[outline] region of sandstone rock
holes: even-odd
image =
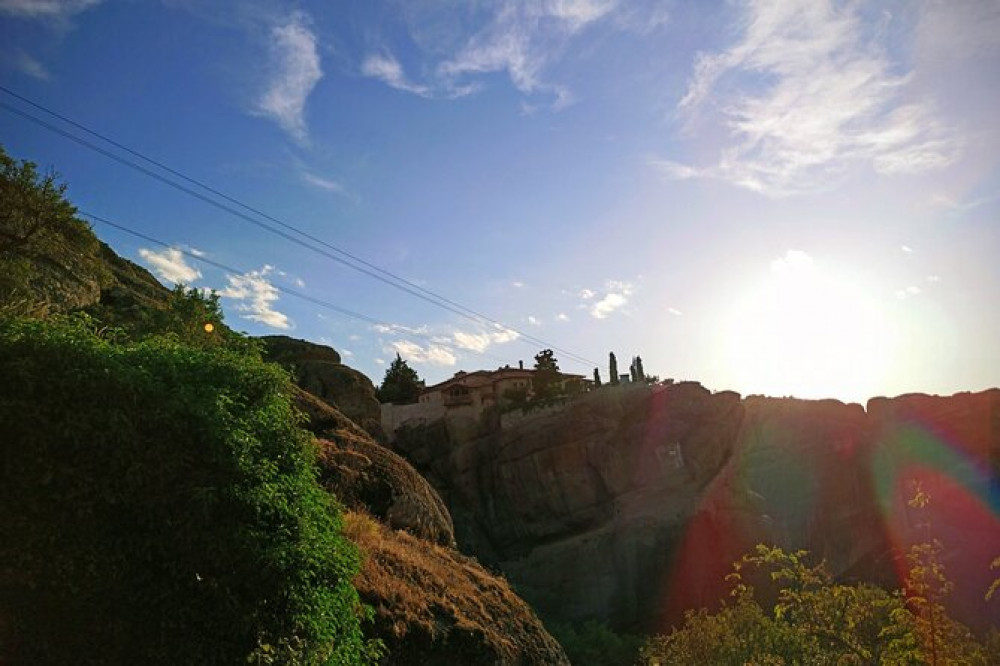
[[[447,546],[453,546],[455,542],[452,521],[447,509],[435,490],[399,455],[373,442],[367,437],[340,436],[333,439],[320,439],[320,480],[346,507],[365,511],[395,529],[401,529],[426,540]]]
[[[265,336],[260,339],[266,344],[266,359],[292,369],[296,382],[300,387],[332,405],[374,437],[384,439],[380,418],[381,414],[374,387],[369,379],[361,373],[340,363],[340,356],[336,351],[326,346],[282,336]]]
[[[935,521],[950,526],[940,532],[958,546],[949,553],[953,573],[979,608],[990,558],[1000,551],[1000,524],[991,510],[1000,457],[1000,390],[948,397],[910,396],[870,401],[868,414],[859,404],[752,397],[743,401],[733,392],[711,393],[696,383],[605,389],[573,400],[563,411],[535,415],[501,431],[463,441],[442,424],[399,430],[393,444],[439,491],[451,511],[460,548],[504,572],[542,615],[562,621],[596,619],[624,629],[667,629],[687,608],[713,604],[725,591],[723,579],[735,559],[761,541],[812,552],[842,578],[899,585],[909,530],[920,521],[907,515],[905,479],[923,474],[942,507]],[[957,606],[961,620],[976,623],[975,613]]]

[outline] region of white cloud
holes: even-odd
[[[0,13],[12,15],[17,17],[33,19],[65,19],[99,4],[103,0],[0,0]]]
[[[795,272],[811,266],[814,262],[813,258],[805,252],[798,250],[788,250],[783,256],[771,262],[770,266],[772,273],[785,274]]]
[[[597,293],[592,290],[584,288],[580,290],[579,295],[581,299],[585,300],[589,300],[595,297]]]
[[[900,250],[905,253],[909,253],[908,254],[913,252],[912,248],[904,244],[905,245],[901,245]]]
[[[510,329],[501,328],[493,332],[475,333],[471,333],[463,331],[455,331],[449,341],[454,343],[457,347],[477,352],[483,352],[491,346],[497,344],[502,344],[515,340],[520,336],[517,332]]]
[[[534,326],[539,326],[541,325],[541,321],[533,315],[529,315],[526,320],[530,324]]]
[[[386,365],[386,361],[384,359],[378,358],[374,358],[376,359],[373,359],[376,364],[381,365]]]
[[[565,86],[544,82],[542,71],[563,51],[570,40],[588,26],[608,16],[618,5],[617,0],[549,0],[545,2],[508,0],[498,4],[496,12],[485,27],[471,36],[457,53],[437,66],[437,73],[449,89],[461,88],[460,81],[471,76],[502,72],[506,74],[516,89],[526,95],[544,94],[549,100],[548,105],[553,110],[564,108],[573,102],[572,93]],[[528,105],[527,109],[534,110],[535,105]]]
[[[307,99],[323,75],[318,52],[316,35],[310,28],[308,15],[297,10],[282,24],[273,27],[271,31],[270,56],[270,78],[265,91],[256,103],[256,112],[273,118],[280,126],[297,140],[305,143],[308,133],[304,112]]]
[[[675,308],[671,307],[667,309],[668,313],[675,316],[681,316],[684,314],[679,310]]]
[[[348,340],[353,341],[357,341],[362,339],[360,335],[356,334],[352,334],[348,336]]]
[[[361,65],[361,73],[365,76],[378,79],[395,89],[412,93],[420,96],[427,97],[431,96],[431,90],[427,86],[413,83],[407,79],[398,60],[390,53],[368,55]]]
[[[344,186],[337,181],[330,179],[321,177],[307,171],[300,171],[300,177],[304,182],[312,186],[325,191],[341,194],[345,194],[346,190]]]
[[[339,353],[344,357],[352,357],[355,355],[354,352],[348,349],[340,348]]]
[[[265,265],[262,269],[239,275],[227,275],[228,286],[219,292],[220,296],[238,301],[236,309],[244,313],[240,317],[280,329],[291,329],[291,322],[286,315],[274,309],[273,305],[279,298],[279,291],[266,277],[275,270],[273,266]]]
[[[373,325],[372,329],[379,333],[403,333],[417,335],[426,335],[429,333],[429,329],[426,325],[418,327],[412,327],[399,324],[387,324],[383,323]]]
[[[589,311],[592,317],[599,319],[605,319],[613,313],[625,306],[634,290],[633,285],[623,281],[611,280],[606,283],[606,288],[601,298],[590,307]]]
[[[911,285],[904,288],[896,291],[896,295],[898,299],[903,300],[920,294],[922,291],[919,286]]]
[[[525,283],[519,280],[515,280],[511,282],[511,286],[518,289],[521,289],[525,287]]]
[[[556,318],[559,321],[568,321],[571,319],[564,313],[559,313]]]
[[[925,278],[928,283],[938,283],[941,281],[941,277],[937,275],[929,275]]]
[[[423,346],[409,340],[398,340],[391,343],[387,351],[393,351],[410,362],[441,366],[452,366],[456,364],[457,360],[453,353],[446,347],[434,344]]]
[[[143,248],[139,250],[139,254],[153,269],[161,278],[170,282],[189,284],[201,277],[200,271],[186,262],[186,258],[180,249],[168,248],[160,252]]]
[[[905,98],[910,79],[876,42],[886,31],[866,31],[855,3],[840,4],[827,0],[796,0],[785,2],[751,0],[740,5],[745,12],[743,36],[726,51],[698,56],[691,82],[678,108],[690,116],[705,108],[707,99],[717,90],[721,124],[731,138],[716,166],[697,168],[663,161],[653,164],[671,178],[716,177],[769,196],[783,196],[827,188],[852,165],[867,164],[883,175],[927,171],[955,161],[960,146],[952,131],[937,120],[928,103]]]

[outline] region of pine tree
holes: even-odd
[[[560,379],[560,374],[558,364],[551,349],[546,349],[535,356],[535,374],[533,380],[533,386],[536,396],[543,398],[548,396],[555,392],[558,387]]]
[[[409,404],[416,403],[423,388],[423,384],[416,371],[409,366],[397,353],[396,358],[386,371],[382,384],[377,390],[376,395],[381,403]]]

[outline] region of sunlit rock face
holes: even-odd
[[[436,485],[451,510],[460,547],[503,571],[540,614],[562,620],[600,619],[615,626],[646,630],[670,628],[687,608],[714,605],[727,589],[723,579],[736,558],[760,541],[815,552],[840,578],[898,584],[911,527],[921,520],[905,504],[913,480],[921,477],[905,456],[925,445],[915,440],[905,424],[911,409],[960,442],[947,446],[965,457],[940,462],[942,481],[929,484],[941,497],[941,508],[956,503],[940,490],[947,483],[988,495],[977,479],[996,478],[998,420],[996,392],[950,398],[905,398],[874,404],[870,416],[859,404],[753,397],[743,400],[732,392],[712,393],[694,382],[668,386],[604,388],[570,403],[563,411],[533,416],[504,429],[466,441],[456,441],[444,425],[402,430],[392,444]],[[988,548],[1000,554],[996,513],[986,510],[974,526],[987,545],[960,563],[988,572],[989,558],[979,563]],[[991,467],[992,471],[978,477],[968,471]],[[971,499],[956,501],[968,509]]]

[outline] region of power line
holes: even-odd
[[[251,212],[337,254],[332,254],[231,207],[221,203],[128,159],[113,153],[89,141],[55,126],[25,111],[0,102],[0,108],[21,117],[178,190],[258,227],[429,303],[480,324],[485,323],[517,333],[520,339],[554,349],[574,361],[587,365],[599,365],[593,361],[498,321],[395,274],[222,192],[202,182],[147,156],[1,85],[0,90],[13,97],[160,169],[243,209]]]
[[[86,218],[113,228],[155,245],[175,250],[191,259],[236,275],[243,275],[247,272],[172,245],[166,242],[89,212],[78,210],[78,214]],[[270,284],[277,290],[285,294],[298,298],[342,315],[376,326],[384,327],[393,330],[399,330],[397,326],[342,307],[329,302],[281,285]],[[463,348],[463,350],[505,364],[505,360],[478,350]],[[406,330],[407,334],[439,345],[435,338],[412,330]]]

